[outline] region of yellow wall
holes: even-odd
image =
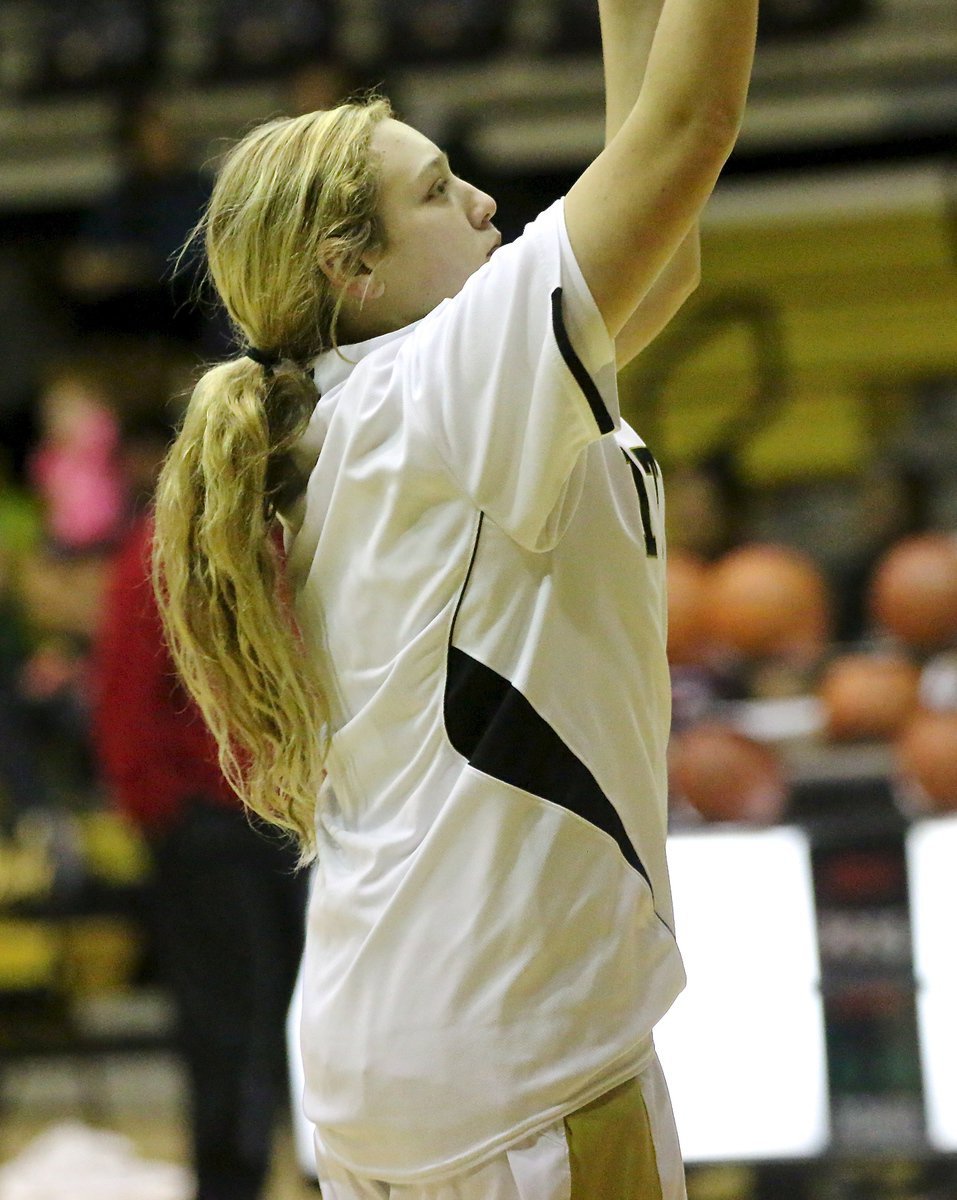
[[[755,399],[753,413],[767,413],[769,422],[752,436],[736,435],[739,466],[750,483],[770,484],[807,475],[853,472],[903,415],[915,381],[932,375],[957,375],[957,220],[942,202],[891,212],[874,212],[872,196],[866,212],[839,211],[830,216],[807,212],[788,218],[780,214],[707,224],[703,234],[703,280],[699,289],[660,339],[632,364],[621,380],[624,412],[665,463],[693,462],[717,447]],[[776,315],[786,365],[785,388],[776,401],[755,396],[756,378],[752,345],[742,327],[731,326],[692,350],[693,333],[706,309],[726,310],[736,294],[764,300]],[[680,354],[690,354],[668,378],[659,406],[648,403],[661,362],[677,341]]]

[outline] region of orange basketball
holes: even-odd
[[[824,706],[827,735],[834,740],[887,740],[893,738],[917,708],[921,674],[919,668],[901,655],[849,653],[835,658],[826,669],[819,687],[819,696]]]
[[[686,800],[708,821],[736,821],[765,825],[781,819],[787,803],[787,787],[780,758],[775,751],[744,736],[729,726],[716,722],[708,722],[690,728],[673,737],[669,751],[669,777],[671,792]]]
[[[933,810],[941,812],[957,809],[957,711],[935,711],[925,710],[917,713],[906,725],[897,743],[896,749],[898,766],[904,779],[916,782],[922,797]]]
[[[941,648],[957,640],[957,539],[942,533],[928,533],[905,538],[892,547],[879,562],[871,581],[869,600],[873,620],[909,645],[925,651]]]
[[[706,643],[706,608],[708,568],[703,561],[691,554],[679,551],[669,551],[667,564],[668,624],[667,650],[669,662],[675,665],[690,665],[701,661]]]
[[[777,657],[805,661],[820,653],[829,635],[829,600],[823,575],[812,560],[798,551],[771,544],[747,544],[728,553],[713,567],[709,581],[708,629],[716,642],[750,658]]]

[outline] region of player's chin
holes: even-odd
[[[469,277],[470,277],[487,265],[491,258],[491,254],[490,254],[477,260],[471,270]]]
[[[446,298],[450,299],[459,294],[471,278],[486,264],[486,260],[481,260],[473,265],[461,278],[456,284],[451,284],[446,293]]]

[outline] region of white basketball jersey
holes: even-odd
[[[307,1111],[324,1154],[363,1176],[397,1183],[439,1179],[481,1161],[637,1073],[651,1054],[650,1032],[683,985],[665,859],[669,679],[666,658],[662,488],[656,463],[618,414],[614,348],[572,253],[558,202],[472,276],[460,294],[411,327],[320,357],[315,374],[321,397],[300,449],[310,473],[301,525],[289,541],[289,565],[304,633],[332,688],[333,736],[317,818],[319,858],[308,926],[302,1029]]]

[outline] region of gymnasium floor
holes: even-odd
[[[68,1123],[82,1121],[87,1127],[113,1130],[130,1138],[139,1159],[181,1164],[186,1162],[186,1135],[182,1120],[182,1077],[174,1057],[161,1051],[133,1055],[114,1056],[73,1064],[62,1059],[38,1060],[1,1066],[0,1085],[0,1198],[4,1199],[3,1168],[15,1168],[17,1158],[33,1140]],[[316,1200],[319,1192],[303,1183],[294,1157],[289,1126],[284,1120],[277,1131],[273,1168],[264,1200]],[[36,1200],[69,1200],[89,1194],[74,1181],[67,1190],[36,1193]],[[143,1200],[132,1191],[121,1200]]]

